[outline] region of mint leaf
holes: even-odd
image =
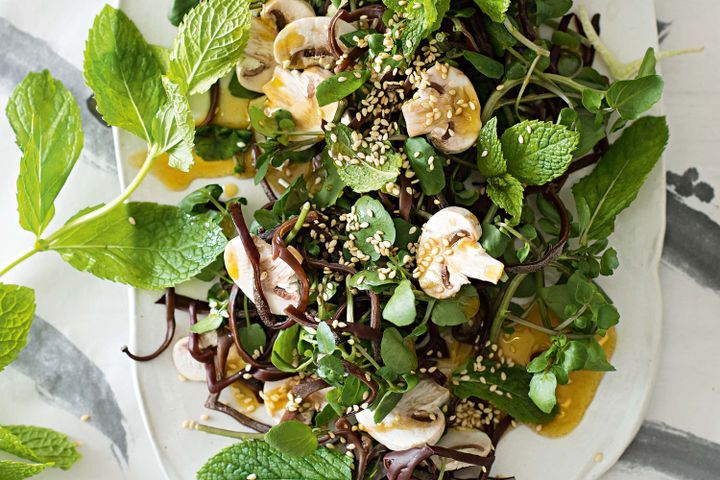
[[[398,0],[383,0],[383,3],[389,8],[400,14],[407,22],[402,29],[400,35],[403,50],[406,55],[413,53],[421,41],[439,28],[442,21],[450,6],[450,0],[419,0],[411,2],[401,2]],[[420,8],[413,7],[416,3],[420,5]]]
[[[146,289],[159,289],[169,287],[188,280],[197,274],[223,251],[226,241],[221,229],[206,215],[189,215],[176,207],[142,202],[134,202],[120,205],[103,215],[67,228],[49,244],[49,248],[58,252],[66,262],[78,270],[87,271],[98,277]]]
[[[27,342],[27,337],[35,312],[35,295],[33,290],[27,287],[0,283],[0,372],[8,365],[14,361]]]
[[[572,153],[577,147],[580,135],[564,126],[542,121],[533,120],[522,122],[511,127],[504,132],[501,139],[503,153],[507,163],[508,172],[522,182],[531,185],[542,185],[556,178],[564,173],[572,160]]]
[[[240,59],[249,35],[250,21],[249,0],[208,0],[201,3],[187,14],[181,24],[173,46],[170,60],[169,77],[180,86],[180,92],[185,95],[202,93],[208,90],[216,81],[230,72]]]
[[[399,173],[402,162],[401,156],[389,149],[384,164],[378,165],[357,157],[357,153],[353,148],[353,143],[351,137],[352,130],[347,126],[340,124],[326,136],[329,154],[335,163],[341,180],[356,192],[361,193],[383,189],[387,184],[395,181]],[[361,150],[365,154],[369,153],[365,150]]]
[[[581,228],[580,241],[584,243],[589,239],[598,239],[605,238],[613,232],[615,219],[620,212],[629,206],[636,197],[644,181],[661,156],[668,141],[668,128],[664,117],[647,117],[638,120],[626,129],[618,140],[608,150],[593,171],[573,186],[572,190],[575,200],[579,207],[586,206],[589,211],[589,218]]]
[[[517,420],[524,423],[541,424],[550,421],[554,415],[544,412],[537,407],[529,397],[530,383],[532,376],[522,368],[517,366],[497,365],[493,360],[483,360],[480,365],[480,372],[474,371],[474,358],[465,367],[470,371],[464,374],[457,374],[453,377],[452,388],[455,395],[462,399],[476,397],[491,403],[496,407],[508,413]]]
[[[475,2],[482,12],[492,19],[494,22],[501,23],[505,20],[505,15],[510,5],[510,0],[475,0]]]
[[[529,396],[542,412],[551,413],[556,404],[556,397],[555,392],[557,385],[557,377],[551,372],[544,372],[534,374],[530,383]]]
[[[405,150],[412,169],[419,181],[423,193],[427,195],[435,195],[441,192],[445,188],[446,182],[445,175],[442,167],[444,160],[427,141],[424,137],[408,138],[405,142]]]
[[[398,330],[394,328],[388,328],[384,331],[381,343],[381,356],[385,365],[395,373],[401,375],[416,369],[418,364],[417,358],[415,352],[409,348],[408,343],[402,336]]]
[[[368,196],[363,196],[357,200],[354,206],[354,210],[359,228],[351,233],[355,236],[355,246],[365,254],[376,260],[380,258],[380,253],[376,250],[374,245],[370,242],[376,235],[378,231],[382,232],[382,240],[394,243],[396,235],[394,224],[391,217],[385,209],[380,201]]]
[[[7,460],[2,460],[0,463],[0,478],[3,480],[20,480],[34,476],[46,469],[50,465],[40,464],[30,464]]]
[[[294,457],[306,457],[313,454],[317,450],[318,442],[310,427],[306,424],[290,420],[292,421],[286,421],[272,427],[265,435],[265,441],[273,448],[284,454]]]
[[[243,480],[252,474],[256,475],[257,480],[273,479],[294,480],[352,480],[352,459],[341,453],[325,448],[319,448],[311,455],[300,458],[287,455],[273,448],[264,441],[252,440],[236,444],[226,448],[209,460],[200,470],[197,475],[197,480]]]
[[[388,301],[382,311],[382,317],[386,320],[397,326],[406,326],[411,324],[415,321],[416,315],[415,297],[412,288],[412,283],[408,280],[402,280],[396,288],[393,294]]]
[[[149,142],[151,141],[151,129],[153,118],[164,102],[165,97],[160,78],[162,71],[156,56],[132,21],[121,11],[106,5],[96,18],[90,31],[86,46],[84,63],[85,77],[88,84],[94,92],[98,110],[107,123],[126,130]]]
[[[614,82],[607,91],[606,98],[609,106],[618,111],[621,117],[626,120],[635,120],[654,105],[661,99],[664,86],[664,82],[661,76],[655,75],[649,75],[633,80],[627,80]]]
[[[470,62],[475,69],[487,78],[497,79],[501,78],[504,72],[504,68],[503,64],[494,59],[478,53],[467,50],[463,50],[463,57]]]
[[[11,425],[0,427],[0,428],[10,432],[21,441],[23,445],[34,453],[34,458],[26,457],[19,455],[23,458],[36,461],[43,463],[52,463],[53,467],[67,470],[82,457],[77,451],[77,446],[66,435],[47,428],[32,426]]]
[[[39,461],[39,459],[35,454],[35,453],[10,431],[5,428],[0,426],[0,450],[11,454],[17,457],[33,461]]]
[[[192,112],[187,98],[180,93],[179,87],[173,82],[163,75],[162,84],[167,96],[167,101],[159,110],[153,122],[152,128],[153,138],[161,151],[166,151],[169,156],[168,164],[172,167],[185,172],[189,171],[195,161],[192,150],[194,145],[194,121]]]
[[[495,205],[502,209],[510,215],[514,223],[519,222],[522,211],[522,206],[524,195],[524,189],[521,183],[510,174],[504,174],[496,177],[491,177],[487,179],[486,192]]]
[[[79,109],[72,95],[60,81],[54,79],[47,70],[37,73],[29,73],[13,92],[6,108],[7,117],[16,135],[16,142],[23,153],[17,185],[17,200],[21,227],[39,236],[53,217],[55,212],[53,203],[66,181],[79,156],[83,142],[83,137]]]
[[[497,135],[497,118],[495,116],[484,124],[478,138],[477,147],[477,164],[480,174],[486,177],[491,177],[501,175],[507,171],[507,167],[505,159],[503,155],[502,145]]]
[[[369,70],[356,70],[354,71],[343,71],[324,80],[316,87],[315,95],[318,101],[320,108],[340,100],[346,97],[354,92],[364,85],[370,78],[371,74]]]

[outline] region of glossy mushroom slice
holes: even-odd
[[[416,275],[423,291],[434,298],[443,299],[451,297],[459,291],[462,285],[469,283],[471,278],[497,283],[504,272],[504,265],[486,252],[478,242],[482,232],[480,222],[469,210],[459,207],[447,207],[437,212],[425,224],[418,242]]]
[[[300,289],[299,280],[292,268],[280,258],[272,259],[272,246],[257,236],[252,236],[253,241],[260,255],[261,285],[271,313],[279,315],[284,314],[285,308],[291,305],[296,305],[300,299]],[[253,268],[239,236],[227,243],[224,256],[227,272],[243,293],[251,299],[255,298],[255,285]],[[298,261],[302,262],[303,258],[295,248],[291,246],[287,248]]]
[[[409,136],[413,137],[427,134],[431,142],[440,150],[446,153],[457,153],[465,151],[475,144],[482,126],[480,103],[474,88],[467,76],[457,68],[439,63],[428,69],[424,76],[421,87],[412,98],[403,105],[402,110],[406,123]]]
[[[315,13],[313,9],[308,3],[303,0],[269,0],[263,6],[260,15],[261,18],[271,20],[275,24],[277,31],[283,30],[287,24],[302,18],[314,17]]]
[[[326,69],[331,69],[336,61],[329,43],[329,28],[332,17],[308,17],[291,22],[280,31],[274,43],[274,58],[276,63],[286,69],[304,69],[314,66],[319,66]],[[336,23],[335,34],[338,39],[343,35],[355,31],[354,27],[348,23],[341,20]],[[342,49],[347,49],[342,42],[338,42]]]
[[[189,350],[189,337],[183,337],[174,344],[172,354],[173,362],[179,374],[187,380],[194,381],[206,381],[206,370],[204,364],[195,360],[192,356]],[[209,346],[217,344],[217,334],[213,331],[201,335],[199,344],[200,348],[205,348]]]
[[[435,444],[441,437],[445,429],[446,421],[441,408],[449,399],[450,394],[448,390],[431,380],[422,380],[410,391],[405,393],[393,410],[380,422],[376,423],[373,418],[374,412],[366,409],[357,413],[356,418],[361,429],[366,431],[376,440],[391,450],[400,451],[429,444]]]
[[[262,393],[261,393],[266,411],[274,423],[279,423],[283,417],[288,412],[297,412],[296,420],[306,423],[310,423],[314,412],[321,410],[327,404],[326,393],[332,389],[332,387],[325,388],[312,393],[306,398],[296,398],[290,399],[292,389],[302,381],[298,375],[281,380],[264,382]]]

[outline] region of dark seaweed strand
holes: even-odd
[[[210,124],[214,120],[219,101],[220,94],[220,82],[219,80],[213,84],[210,89],[211,101],[208,113],[201,123],[196,126],[196,128],[204,127]]]
[[[518,16],[520,23],[521,29],[524,35],[530,40],[534,42],[537,38],[536,32],[529,18],[527,0],[518,0],[517,4],[518,8]]]
[[[128,347],[124,346],[122,350],[128,357],[135,361],[144,362],[152,360],[156,358],[166,350],[171,344],[176,330],[175,309],[175,289],[171,287],[166,290],[165,296],[164,294],[166,309],[166,334],[163,343],[152,353],[148,355],[142,356],[131,353]]]
[[[436,445],[426,445],[402,451],[395,451],[387,453],[383,460],[384,465],[387,471],[387,476],[388,480],[409,480],[413,478],[413,473],[419,465],[434,455],[448,458],[473,465],[484,467],[484,471],[488,471],[494,460],[494,453],[487,456],[481,456],[460,451]]]
[[[410,179],[404,175],[400,175],[400,185],[399,208],[399,213],[402,219],[406,221],[410,221],[410,212],[412,207],[413,201],[412,186],[411,188]]]
[[[548,68],[551,73],[558,73],[557,65],[559,58],[562,49],[560,45],[553,45],[551,49],[550,61],[550,65]],[[571,21],[573,17],[573,14],[568,14],[561,18],[557,31],[563,32],[567,32]]]
[[[309,281],[306,273],[297,259],[288,249],[284,242],[283,237],[293,229],[298,219],[296,217],[288,220],[279,226],[274,233],[272,240],[272,256],[273,260],[279,257],[294,271],[300,282],[301,297],[296,309],[301,312],[306,311],[309,300]],[[317,219],[317,212],[311,211],[307,213],[305,221],[310,224]]]
[[[175,310],[178,310],[188,312],[190,303],[194,303],[197,314],[204,314],[209,313],[210,309],[209,304],[204,301],[191,298],[180,294],[174,293],[173,297]],[[167,305],[167,295],[163,294],[154,304]]]
[[[370,393],[367,399],[365,399],[363,403],[370,405],[374,402],[379,388],[378,384],[372,378],[368,378],[365,373],[361,368],[354,364],[345,360],[341,360],[343,365],[348,374],[352,375],[366,385],[370,389]]]
[[[355,446],[354,452],[357,462],[357,466],[355,474],[355,480],[363,480],[365,475],[369,455],[372,445],[370,439],[362,435],[358,431],[353,431],[352,426],[346,417],[340,417],[335,424],[336,428],[335,435],[344,437],[349,442]]]

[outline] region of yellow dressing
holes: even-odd
[[[220,88],[218,101],[212,123],[219,126],[236,129],[246,129],[250,126],[249,113],[250,99],[236,97],[230,93],[228,88],[232,75],[228,75],[220,80]]]
[[[556,392],[559,410],[558,415],[550,422],[543,425],[537,432],[547,437],[558,437],[568,434],[578,426],[594,397],[604,373],[600,372],[581,371],[569,373],[569,383],[565,385],[558,385]],[[550,342],[546,334],[524,326],[516,325],[512,334],[503,334],[498,343],[506,357],[518,364],[524,365],[528,363],[533,355],[547,348]],[[599,343],[603,348],[609,361],[614,352],[616,345],[616,329],[610,329],[605,337],[599,339]],[[541,324],[538,309],[533,309],[527,319],[534,323]]]
[[[247,413],[251,413],[260,405],[253,391],[240,382],[236,382],[230,386],[230,390],[238,406]],[[232,346],[228,354],[227,362],[225,372],[227,376],[231,376],[241,370],[245,367],[245,363],[239,355],[236,348]]]

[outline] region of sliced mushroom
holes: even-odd
[[[332,387],[322,389],[313,393],[306,398],[300,400],[299,405],[293,398],[293,404],[289,398],[292,388],[299,384],[301,380],[299,376],[296,376],[281,380],[265,382],[263,387],[262,396],[267,413],[278,424],[291,405],[294,410],[298,412],[296,420],[307,423],[311,421],[314,412],[322,409],[327,403],[325,396]]]
[[[418,243],[416,272],[420,285],[424,292],[435,298],[442,299],[451,297],[459,291],[461,286],[470,282],[469,277],[497,284],[504,271],[504,265],[486,252],[478,242],[482,232],[479,220],[469,210],[459,207],[447,207],[434,214],[425,224]]]
[[[273,49],[275,62],[284,68],[293,69],[304,69],[314,66],[318,66],[329,69],[334,65],[335,59],[329,44],[329,29],[331,17],[308,17],[293,21],[280,31],[275,40]],[[336,39],[347,33],[355,31],[354,27],[348,23],[341,20],[336,23],[335,31]],[[347,48],[342,42],[338,42],[342,50]]]
[[[260,16],[262,18],[272,20],[276,26],[277,31],[281,31],[288,24],[301,18],[314,17],[315,13],[313,9],[308,3],[303,0],[269,0],[263,5]]]
[[[449,448],[463,452],[480,456],[487,456],[493,449],[492,442],[488,435],[481,431],[476,429],[453,428],[449,428],[443,437],[437,443],[437,445]],[[472,464],[465,463],[451,459],[446,459],[445,470],[452,471],[472,466]],[[432,456],[432,460],[439,469],[443,461],[436,456]]]
[[[260,255],[261,285],[270,310],[274,314],[283,314],[286,307],[297,304],[300,299],[300,289],[298,277],[292,269],[280,257],[272,259],[272,246],[257,236],[252,236],[253,241]],[[224,256],[227,272],[246,296],[254,300],[255,285],[253,268],[239,236],[227,243]],[[301,263],[303,259],[300,253],[291,245],[288,249]]]
[[[211,91],[209,90],[201,94],[190,95],[188,99],[195,125],[196,126],[204,123],[209,114],[212,103]]]
[[[454,67],[439,63],[428,69],[424,76],[421,88],[414,94],[413,98],[405,103],[402,108],[409,136],[413,137],[427,134],[431,142],[440,150],[446,153],[458,153],[466,150],[475,144],[482,126],[480,103],[472,83],[462,71]]]
[[[374,412],[366,409],[357,413],[356,418],[361,429],[365,430],[376,440],[391,450],[398,451],[421,446],[427,444],[435,444],[441,437],[445,429],[446,422],[441,407],[449,400],[450,394],[448,390],[431,380],[422,380],[409,392],[405,393],[393,410],[379,424],[373,420]]]
[[[250,91],[261,92],[263,87],[272,76],[275,63],[273,52],[273,43],[278,31],[272,19],[252,16],[248,41],[244,51],[243,57],[237,65],[236,71],[239,83]]]
[[[173,362],[178,372],[186,379],[192,381],[206,381],[206,374],[205,365],[195,360],[190,353],[188,345],[189,337],[183,337],[174,344],[173,349]],[[202,348],[217,344],[217,334],[214,332],[209,332],[201,335],[199,345]]]
[[[271,114],[275,111],[281,109],[289,111],[295,123],[296,131],[301,132],[320,132],[323,120],[327,122],[332,121],[338,108],[337,102],[320,107],[314,92],[318,84],[332,75],[329,71],[314,67],[309,68],[301,72],[294,70],[288,70],[276,67],[273,77],[264,87],[263,91],[266,95],[266,114]],[[305,138],[295,136],[292,140],[300,140]]]

